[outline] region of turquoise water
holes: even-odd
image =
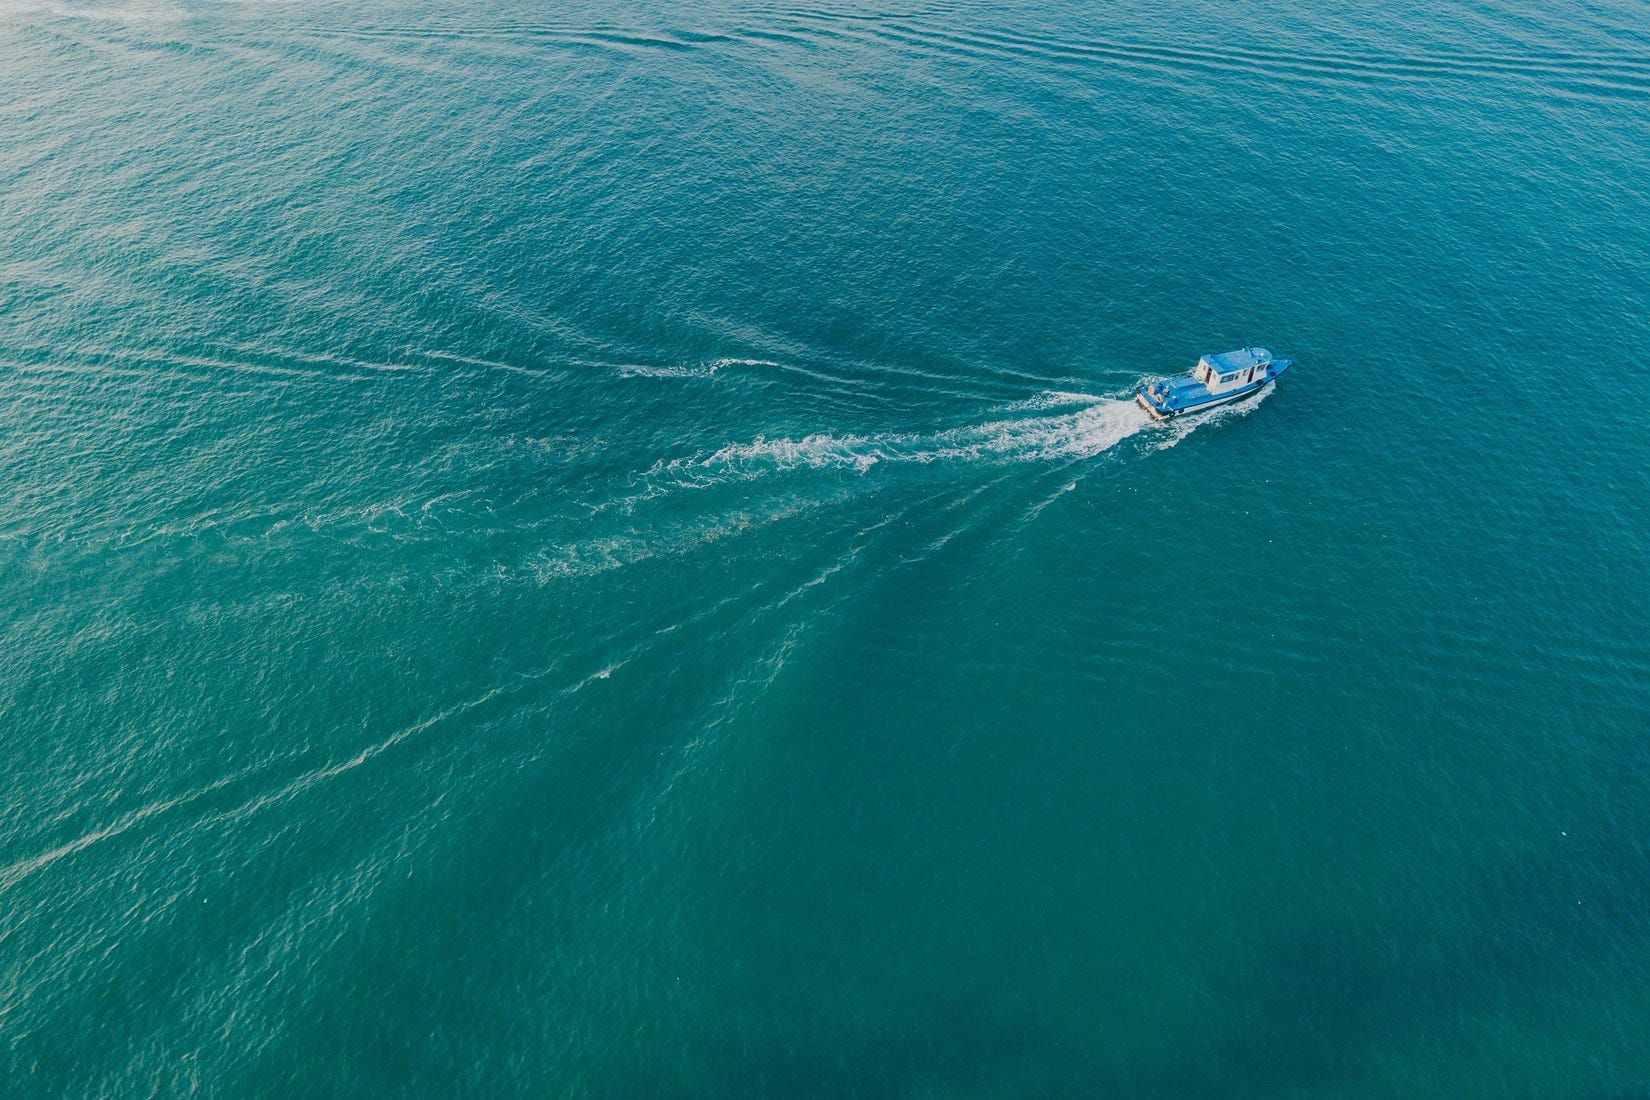
[[[1650,1090],[1650,379],[1650,20],[1639,5],[1187,3],[854,6],[183,3],[6,3],[0,22],[0,1090],[11,1095],[652,1095],[1627,1096]],[[1197,354],[1258,342],[1298,364],[1262,399],[1201,420],[1150,427],[1126,399],[1139,377],[1188,369]]]

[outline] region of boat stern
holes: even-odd
[[[1169,419],[1193,407],[1202,388],[1188,376],[1165,378],[1142,382],[1135,387],[1135,400],[1149,416],[1158,421]]]
[[[1136,387],[1135,394],[1135,402],[1154,420],[1163,420],[1175,413],[1160,403],[1160,398],[1149,390],[1145,384]]]

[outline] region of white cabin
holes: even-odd
[[[1193,373],[1194,378],[1214,394],[1230,392],[1265,380],[1272,357],[1270,352],[1263,348],[1244,348],[1240,350],[1202,356]]]

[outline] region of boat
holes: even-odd
[[[1135,389],[1135,399],[1154,420],[1164,420],[1187,413],[1198,412],[1244,398],[1264,388],[1291,366],[1292,360],[1275,358],[1266,348],[1246,347],[1237,350],[1202,356],[1193,370],[1185,374],[1141,383]]]

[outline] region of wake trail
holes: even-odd
[[[852,433],[822,432],[730,442],[692,454],[662,459],[635,478],[632,492],[614,498],[606,506],[633,512],[638,505],[681,493],[744,485],[794,472],[821,471],[863,476],[898,468],[987,466],[999,468],[1035,464],[1067,466],[1098,458],[1137,437],[1152,451],[1169,450],[1198,430],[1247,416],[1276,388],[1270,385],[1253,396],[1207,412],[1183,414],[1166,423],[1155,423],[1130,396],[1049,391],[998,409],[996,415],[980,423],[929,431]]]
[[[868,472],[880,467],[946,464],[996,464],[1091,458],[1112,449],[1152,425],[1148,415],[1131,399],[1052,391],[998,411],[1000,415],[981,423],[927,432],[830,433],[826,432],[734,442],[697,454],[661,460],[639,478],[651,490],[691,488],[754,480],[774,473],[805,469]]]

